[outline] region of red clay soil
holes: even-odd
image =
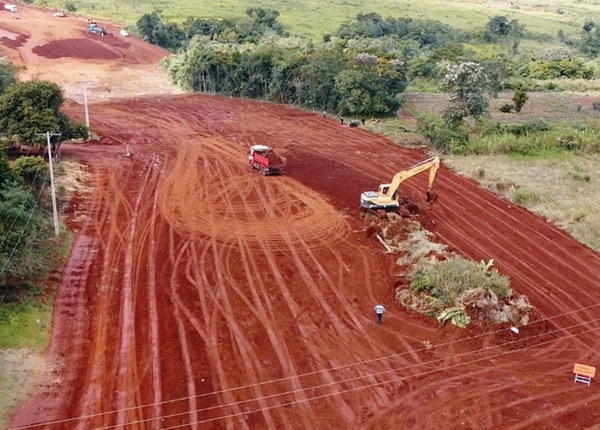
[[[513,280],[513,288],[530,297],[537,317],[516,336],[507,327],[461,330],[452,326],[438,327],[432,319],[406,311],[395,302],[393,288],[398,281],[394,256],[384,254],[375,240],[368,238],[358,208],[360,193],[390,179],[397,171],[425,158],[425,153],[401,148],[381,137],[307,113],[271,104],[196,95],[142,99],[93,105],[90,113],[94,130],[113,144],[65,145],[64,152],[87,161],[94,176],[95,191],[86,205],[87,220],[81,225],[57,295],[48,373],[29,400],[13,415],[12,429],[193,429],[538,428],[589,428],[600,422],[597,385],[573,384],[572,363],[597,364],[600,357],[597,331],[600,326],[600,257],[545,221],[480,188],[476,183],[442,167],[439,174],[437,204],[428,207],[424,202],[425,177],[411,178],[402,191],[421,206],[420,219],[445,244],[470,258],[490,260]],[[269,144],[288,159],[287,176],[263,177],[247,167],[245,151],[251,144]],[[381,327],[376,326],[373,308],[381,300],[387,308]],[[81,108],[71,105],[72,114],[81,115]],[[129,142],[131,157],[123,156]]]
[[[14,38],[4,37],[0,38],[0,42],[5,46],[10,48],[15,49],[19,48],[25,44],[29,38],[27,35],[19,34]]]
[[[94,40],[86,39],[68,39],[53,41],[43,45],[34,47],[31,51],[39,56],[53,59],[67,57],[89,60],[109,59],[117,59],[122,57],[122,55],[103,46]]]

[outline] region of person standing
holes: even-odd
[[[322,114],[324,119],[327,117],[327,111],[325,110],[323,110]]]
[[[382,317],[385,310],[384,306],[383,306],[380,301],[375,307],[375,311],[377,319],[377,325],[381,325],[382,321]]]

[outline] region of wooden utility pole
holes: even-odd
[[[36,133],[35,136],[46,136],[47,140],[47,144],[49,157],[49,164],[51,184],[51,191],[53,210],[54,225],[55,231],[55,236],[58,237],[59,235],[59,228],[57,208],[56,195],[55,185],[53,172],[52,149],[50,138],[53,136],[61,136],[61,133],[53,133],[47,132],[45,133]]]

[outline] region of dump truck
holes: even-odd
[[[18,10],[16,5],[12,4],[5,4],[4,7],[7,10],[11,12],[16,13]]]
[[[249,148],[248,153],[248,161],[250,166],[265,175],[270,175],[283,174],[284,167],[286,166],[286,159],[275,153],[273,149],[265,145],[254,145]]]
[[[400,208],[399,187],[402,182],[424,171],[429,170],[429,178],[427,194],[427,202],[432,203],[437,200],[437,195],[434,191],[435,181],[440,164],[440,157],[436,155],[397,173],[393,178],[391,183],[381,184],[378,191],[366,191],[361,194],[361,200],[360,204],[363,209],[392,211]]]

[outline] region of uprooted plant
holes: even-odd
[[[462,328],[466,327],[473,318],[482,321],[490,321],[494,323],[507,323],[525,326],[529,320],[529,312],[532,308],[526,296],[515,294],[510,287],[510,279],[493,267],[493,260],[487,263],[468,260],[456,254],[451,254],[446,260],[435,263],[423,260],[415,266],[409,288],[398,288],[396,297],[405,306],[416,311],[436,318],[441,325],[449,321]]]
[[[404,306],[417,312],[435,317],[441,325],[449,321],[455,325],[465,328],[472,320],[483,322],[504,323],[519,325],[526,325],[529,320],[530,305],[527,296],[516,294],[510,287],[510,279],[493,267],[493,259],[487,263],[473,261],[446,250],[445,246],[433,241],[433,235],[422,227],[416,219],[406,219],[389,212],[385,218],[370,217],[371,221],[369,232],[378,234],[387,245],[391,253],[400,254],[396,263],[404,269],[402,276],[410,279],[410,285],[398,287],[396,291],[396,297]]]

